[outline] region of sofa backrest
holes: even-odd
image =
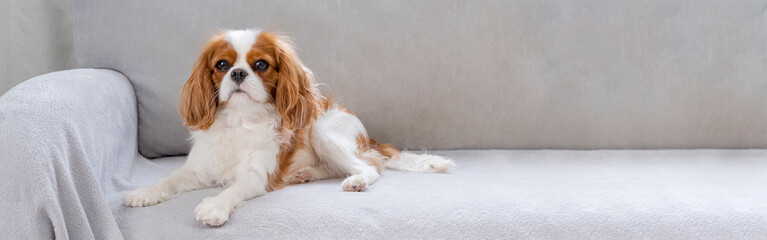
[[[323,89],[360,117],[373,138],[409,149],[504,148],[557,148],[578,149],[617,148],[767,148],[767,18],[765,1],[746,0],[735,3],[717,0],[583,1],[421,1],[399,0],[373,1],[234,1],[77,0],[76,4],[75,35],[77,57],[81,66],[115,69],[125,74],[133,83],[139,103],[139,151],[146,157],[186,154],[188,133],[178,113],[179,92],[207,38],[219,29],[259,28],[291,35],[305,64],[314,71]]]

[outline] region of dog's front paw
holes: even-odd
[[[142,207],[151,206],[167,200],[171,196],[166,192],[164,192],[152,187],[143,187],[130,192],[125,196],[124,201],[124,205],[130,207]]]
[[[205,224],[212,226],[220,226],[224,224],[228,219],[232,209],[214,198],[205,198],[203,202],[198,205],[195,210],[196,220],[203,222]]]

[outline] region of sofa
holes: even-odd
[[[665,0],[633,1],[403,1],[157,1],[75,0],[74,41],[79,69],[48,73],[23,82],[0,97],[0,209],[2,238],[24,239],[539,239],[767,239],[767,108],[767,1]],[[219,29],[256,28],[291,35],[306,66],[312,69],[325,92],[357,114],[375,139],[411,151],[437,154],[454,160],[458,165],[446,174],[430,174],[385,170],[381,179],[363,192],[341,192],[341,179],[330,179],[291,186],[245,202],[222,227],[209,227],[195,220],[193,210],[197,203],[222,189],[197,190],[152,207],[129,208],[122,205],[123,196],[130,190],[150,184],[183,164],[189,149],[188,133],[178,113],[179,92],[206,40]]]

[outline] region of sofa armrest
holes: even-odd
[[[118,191],[137,153],[137,108],[133,87],[125,76],[115,71],[100,69],[77,69],[46,74],[27,80],[10,90],[0,98],[0,191],[3,195],[0,205],[0,214],[5,220],[0,226],[5,239],[37,239],[54,237],[58,239],[108,239],[121,238],[120,232],[103,195]]]

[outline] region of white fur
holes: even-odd
[[[357,137],[361,134],[366,135],[366,130],[358,118],[344,111],[340,110],[337,106],[333,106],[324,113],[314,124],[311,136],[311,143],[317,155],[331,172],[338,174],[349,174],[342,184],[342,189],[346,191],[361,191],[381,177],[376,168],[358,157]]]
[[[406,152],[402,152],[399,156],[384,162],[384,167],[391,169],[404,170],[418,172],[446,172],[451,167],[455,166],[455,163],[451,160],[442,158],[442,157],[434,155],[424,154],[420,155]]]
[[[276,157],[279,152],[279,139],[276,130],[281,118],[272,104],[262,104],[258,108],[252,100],[241,94],[233,96],[223,109],[218,112],[214,124],[207,130],[192,131],[193,145],[185,165],[168,176],[160,180],[154,185],[136,190],[128,194],[125,199],[125,205],[135,207],[150,206],[169,199],[174,196],[184,192],[218,185],[228,187],[218,195],[204,200],[195,210],[196,219],[212,226],[218,226],[226,222],[230,214],[239,204],[248,199],[267,193],[268,176],[276,167],[277,161]]]

